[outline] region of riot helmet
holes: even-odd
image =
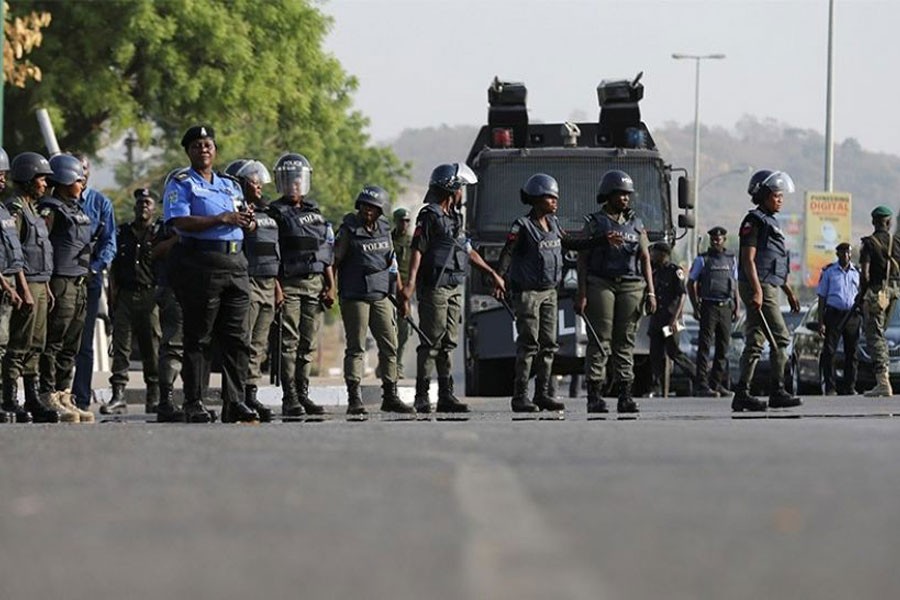
[[[225,168],[225,173],[241,181],[249,180],[255,177],[258,184],[263,185],[271,183],[272,179],[270,173],[263,163],[257,160],[249,159],[238,159],[232,162]]]
[[[53,171],[47,159],[38,153],[32,152],[25,152],[14,157],[10,169],[10,177],[14,182],[21,183],[27,183],[32,181],[35,177],[53,175]]]
[[[312,168],[309,162],[303,155],[295,153],[284,153],[276,162],[274,169],[276,189],[278,193],[287,196],[294,192],[298,192],[300,196],[306,196],[310,190]]]
[[[520,191],[520,199],[523,204],[531,204],[536,199],[548,196],[559,199],[559,188],[557,180],[549,175],[542,173],[537,173],[530,177]]]
[[[429,182],[429,187],[438,189],[448,192],[454,192],[467,185],[477,184],[478,180],[477,176],[468,165],[461,163],[441,164],[433,170]]]
[[[10,163],[8,155],[6,151],[0,146],[0,171],[10,171]]]
[[[748,184],[748,194],[752,196],[754,203],[758,203],[765,194],[781,192],[786,193],[793,193],[795,189],[794,183],[791,178],[786,172],[763,169],[755,172],[751,177]]]
[[[238,172],[248,161],[248,159],[236,159],[228,164],[224,169],[224,173],[229,176],[236,178],[238,177]]]
[[[625,192],[630,194],[635,192],[635,190],[632,178],[626,172],[619,170],[608,170],[602,177],[598,188],[597,197],[597,202],[603,202],[608,195],[615,191]]]
[[[389,199],[387,191],[380,187],[375,185],[366,185],[356,198],[355,207],[358,210],[363,203],[377,208],[383,214],[384,208],[387,204]]]
[[[49,159],[49,164],[52,170],[52,174],[47,178],[57,185],[67,186],[76,182],[85,180],[83,168],[81,160],[70,154],[58,154]]]

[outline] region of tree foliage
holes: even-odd
[[[183,131],[192,124],[207,123],[215,128],[220,150],[220,167],[236,157],[254,157],[271,166],[281,153],[294,150],[307,156],[313,165],[313,194],[333,215],[351,205],[357,191],[366,182],[377,183],[396,193],[407,169],[389,149],[373,147],[366,131],[368,120],[352,107],[352,95],[358,84],[321,46],[332,21],[315,7],[313,0],[115,0],[100,2],[21,1],[22,9],[52,12],[54,20],[46,30],[44,43],[32,53],[32,61],[44,70],[43,80],[7,94],[6,141],[13,151],[38,148],[41,140],[33,113],[38,106],[49,109],[62,148],[94,152],[132,130],[141,148],[160,147],[159,159],[137,169],[138,182],[121,181],[125,184],[143,183],[187,161],[179,143]]]
[[[39,67],[25,57],[41,44],[43,38],[42,29],[48,26],[51,21],[50,13],[33,11],[22,16],[11,16],[9,4],[4,1],[3,75],[4,81],[16,87],[23,88],[28,80],[40,81],[42,73]]]

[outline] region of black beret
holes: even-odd
[[[837,245],[835,249],[838,252],[845,250],[848,251],[852,251],[851,244],[847,242],[842,242]]]
[[[663,241],[659,241],[654,243],[650,247],[650,249],[662,252],[667,254],[671,254],[671,246],[667,242]]]
[[[208,138],[215,140],[215,133],[213,127],[206,125],[195,125],[186,131],[181,141],[183,148],[187,149],[189,145],[197,139]]]
[[[141,200],[147,198],[157,201],[158,199],[157,195],[149,188],[138,188],[134,190],[133,195],[135,200]]]
[[[707,231],[708,235],[713,236],[723,236],[727,235],[727,231],[724,227],[720,226],[715,226]]]

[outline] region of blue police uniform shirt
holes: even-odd
[[[700,277],[705,264],[704,256],[699,255],[694,258],[688,277],[689,281],[696,282],[700,280]],[[735,257],[732,273],[732,279],[736,281],[738,275],[737,260]]]
[[[826,306],[840,310],[848,310],[852,308],[860,286],[860,272],[851,262],[846,270],[841,267],[838,261],[825,267],[822,271],[817,289],[817,295],[825,299]]]
[[[80,205],[83,211],[91,220],[91,235],[92,239],[96,238],[94,244],[90,262],[91,271],[98,273],[108,268],[117,254],[116,233],[116,224],[112,202],[104,194],[93,188],[86,188],[82,194]]]
[[[198,172],[191,168],[172,178],[164,191],[164,221],[167,223],[175,218],[189,216],[215,216],[225,212],[238,211],[244,204],[242,193],[238,184],[230,179],[221,177],[213,173],[211,182],[206,181]],[[222,224],[201,231],[193,232],[185,232],[176,229],[181,237],[217,241],[243,241],[243,231],[239,226]]]

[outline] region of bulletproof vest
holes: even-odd
[[[561,280],[563,260],[562,256],[561,233],[557,218],[551,215],[546,218],[550,230],[545,231],[526,215],[516,220],[520,227],[517,250],[512,258],[509,275],[512,286],[517,290],[544,290],[556,287]]]
[[[348,235],[348,251],[340,265],[338,276],[338,290],[341,298],[351,300],[378,300],[383,298],[389,293],[390,275],[393,253],[393,246],[390,233],[390,225],[386,219],[380,218],[376,221],[374,230],[370,231],[365,228],[361,219],[355,214],[348,214],[344,218],[342,225],[343,235]]]
[[[279,240],[281,259],[281,273],[283,277],[288,278],[324,272],[325,268],[333,263],[333,235],[330,225],[321,214],[316,206],[304,202],[299,206],[295,206],[284,200],[278,200],[270,205],[270,214],[278,219],[279,229]]]
[[[704,265],[699,276],[700,290],[700,298],[717,301],[730,300],[733,296],[733,275],[735,256],[727,252],[719,252],[709,251],[700,255],[704,258]]]
[[[665,325],[671,318],[670,306],[684,292],[683,281],[678,274],[680,266],[670,262],[658,267],[653,267],[654,292],[657,298],[657,310],[652,316],[653,321]]]
[[[462,230],[462,217],[456,213],[445,214],[438,203],[429,203],[422,209],[423,213],[430,215],[435,224],[431,231],[433,236],[429,241],[429,246],[423,255],[418,273],[418,283],[424,287],[438,287],[459,285],[463,283],[468,262],[464,232]]]
[[[155,279],[157,286],[169,287],[168,274],[168,255],[159,257],[152,263]],[[156,234],[151,244],[154,246],[176,235],[171,227],[166,225],[161,217],[157,221],[154,226]]]
[[[159,222],[149,226],[141,237],[133,230],[133,224],[125,224],[119,227],[117,233],[117,253],[112,263],[111,268],[117,285],[126,290],[132,290],[142,287],[148,287],[154,285],[156,278],[156,274],[151,255],[153,241],[158,233]]]
[[[890,234],[886,231],[878,231],[862,239],[868,251],[869,262],[868,283],[874,286],[879,286],[883,284],[886,274],[888,249],[890,244],[892,257],[890,280],[895,281],[900,279],[900,240],[895,236],[892,245],[890,241]]]
[[[0,205],[0,271],[4,275],[10,275],[23,269],[25,263],[24,256],[18,233],[15,219],[3,205]]]
[[[265,212],[257,212],[253,214],[256,225],[255,231],[249,233],[245,232],[245,240],[244,249],[248,262],[248,273],[250,277],[259,278],[272,278],[277,276],[280,260],[278,223]]]
[[[759,282],[777,286],[784,285],[788,277],[790,256],[786,246],[786,241],[783,233],[775,216],[757,208],[748,213],[747,218],[756,221],[759,228],[759,236],[757,241],[755,263]],[[739,273],[739,280],[745,282],[749,280],[741,267]]]
[[[38,207],[42,212],[48,209],[55,210],[53,229],[50,233],[49,238],[53,247],[53,260],[54,264],[53,275],[68,277],[76,277],[88,275],[90,268],[91,242],[91,220],[76,203],[69,204],[56,198],[44,198]]]
[[[408,278],[411,253],[411,235],[407,234],[399,235],[392,231],[392,239],[395,253],[398,264],[398,270],[404,281]]]
[[[620,223],[609,216],[606,212],[601,210],[592,214],[587,217],[588,221],[593,223],[595,231],[593,235],[605,238],[610,231],[617,231],[622,234],[624,242],[621,246],[615,247],[605,244],[598,246],[591,250],[588,265],[588,274],[606,278],[622,278],[628,280],[641,280],[637,259],[640,246],[640,237],[643,230],[643,225],[641,221],[634,213],[630,213],[625,221]]]
[[[24,268],[26,280],[30,282],[48,282],[53,272],[54,253],[46,223],[43,218],[38,215],[27,200],[20,198],[13,198],[8,201],[6,205],[11,212],[15,211],[21,215],[24,238],[20,238],[25,262]]]

